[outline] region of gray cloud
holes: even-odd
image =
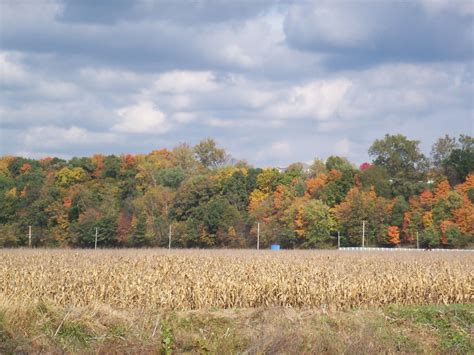
[[[323,0],[292,7],[288,12],[285,21],[286,40],[290,46],[301,50],[328,53],[326,64],[331,67],[346,67],[364,66],[380,62],[428,62],[452,60],[468,60],[474,57],[473,35],[474,31],[474,5],[468,1],[448,2],[426,2],[407,1],[395,2],[337,2]]]
[[[259,165],[285,165],[293,161],[305,161],[334,154],[346,155],[355,162],[367,161],[367,149],[373,140],[387,133],[402,133],[422,141],[425,152],[437,137],[446,134],[473,134],[474,110],[474,72],[472,38],[474,8],[467,2],[436,1],[404,2],[307,2],[194,1],[184,2],[155,1],[121,2],[63,1],[1,1],[0,6],[0,80],[0,154],[20,154],[32,156],[57,155],[63,157],[104,153],[146,152],[161,146],[171,147],[181,142],[195,143],[208,136],[214,137],[235,156]]]
[[[75,1],[67,0],[63,4],[63,11],[58,15],[58,19],[64,22],[99,23],[104,24],[113,24],[119,22],[134,22],[146,20],[163,20],[195,25],[202,23],[213,23],[252,18],[263,12],[273,4],[269,1],[257,1],[245,0],[237,1],[215,0],[182,1],[160,0],[140,0],[132,2],[124,0],[116,0],[112,2],[99,2],[92,0]]]

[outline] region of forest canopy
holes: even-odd
[[[0,247],[28,246],[28,227],[32,226],[32,244],[37,247],[93,247],[97,227],[99,247],[163,247],[168,245],[168,232],[172,230],[172,247],[255,247],[258,222],[260,226],[260,246],[265,247],[277,242],[285,248],[331,248],[337,244],[336,234],[340,233],[342,246],[357,246],[361,245],[362,221],[366,223],[366,246],[415,246],[417,235],[421,247],[463,248],[474,242],[474,139],[466,134],[456,138],[446,135],[434,143],[430,156],[424,156],[419,147],[420,142],[401,135],[387,135],[372,144],[368,151],[373,160],[356,167],[344,157],[332,156],[323,161],[316,158],[311,165],[295,163],[285,168],[256,168],[243,161],[236,161],[212,139],[207,139],[192,147],[183,143],[172,149],[158,149],[148,154],[96,155],[65,160],[53,157],[36,160],[10,156],[0,157]]]

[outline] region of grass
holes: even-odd
[[[471,254],[394,253],[390,254],[301,251],[278,252],[224,251],[103,250],[99,251],[53,250],[0,250],[0,354],[35,353],[148,354],[195,353],[231,354],[236,353],[254,354],[271,353],[295,354],[427,353],[474,353],[473,337],[474,307],[473,284],[474,260]]]
[[[441,306],[436,307],[428,305],[428,306],[397,308],[391,308],[388,312],[395,318],[408,320],[413,323],[436,332],[442,350],[447,352],[466,353],[474,353],[473,340],[472,336],[474,320],[474,311],[472,307],[466,309],[466,307],[461,305]]]
[[[3,299],[0,308],[0,354],[45,352],[90,353],[148,353],[159,354],[182,353],[246,353],[250,354],[271,353],[405,353],[452,353],[465,354],[474,352],[473,338],[471,328],[474,323],[474,305],[419,306],[395,306],[374,310],[330,311],[311,309],[272,308],[223,310],[163,311],[153,313],[136,310],[123,311],[99,304],[69,309],[39,301],[24,303]]]

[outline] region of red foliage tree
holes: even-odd
[[[21,166],[20,171],[22,174],[27,172],[31,170],[32,168],[32,167],[29,163],[25,163]]]
[[[396,226],[389,226],[387,231],[389,239],[389,242],[394,245],[398,245],[400,242],[400,232],[398,227]]]
[[[97,155],[93,155],[91,159],[93,162],[95,166],[95,170],[92,172],[91,176],[96,178],[100,178],[101,177],[104,170],[105,169],[104,156],[100,154],[95,154]]]

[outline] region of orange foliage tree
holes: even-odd
[[[32,169],[32,167],[29,163],[25,163],[21,166],[20,171],[22,174],[28,172]]]
[[[435,192],[435,200],[438,200],[442,198],[446,198],[448,195],[451,189],[451,188],[448,181],[446,180],[442,180],[437,186]]]
[[[434,198],[433,193],[429,190],[425,190],[420,194],[419,201],[420,205],[426,210],[431,208],[434,202]]]
[[[105,169],[104,156],[100,154],[94,154],[91,159],[95,166],[95,170],[92,172],[91,176],[97,178],[101,177],[104,170]]]
[[[399,244],[400,244],[400,232],[398,227],[396,226],[389,226],[387,232],[389,239],[390,244],[395,245],[395,246]]]

